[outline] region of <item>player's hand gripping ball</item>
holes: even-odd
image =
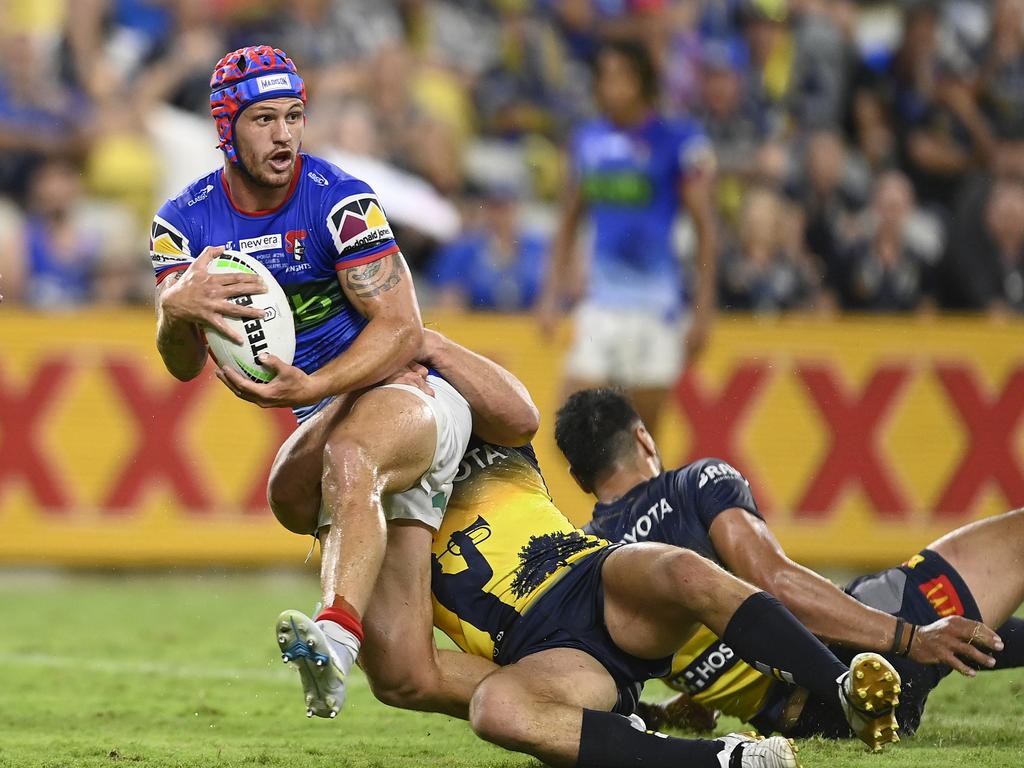
[[[268,383],[277,374],[259,363],[258,358],[261,353],[270,353],[290,366],[294,357],[296,342],[294,322],[286,294],[271,273],[256,258],[238,251],[226,250],[214,259],[208,268],[211,273],[227,273],[238,271],[257,275],[266,287],[266,293],[245,295],[232,299],[236,304],[255,307],[264,311],[263,317],[254,319],[224,318],[225,322],[241,337],[242,342],[238,344],[211,327],[206,327],[205,332],[210,352],[219,366],[233,369],[248,380],[257,383]]]

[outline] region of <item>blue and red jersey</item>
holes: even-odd
[[[149,249],[158,283],[172,272],[185,269],[208,246],[223,246],[248,253],[260,261],[273,275],[286,293],[294,316],[296,332],[295,366],[310,374],[346,350],[367,323],[342,292],[337,272],[383,258],[400,251],[384,212],[371,187],[325,160],[303,153],[297,157],[294,178],[284,203],[273,209],[246,213],[232,203],[222,168],[191,183],[180,195],[165,202],[154,218]],[[298,416],[303,417],[308,409],[297,409]]]
[[[598,305],[613,309],[644,309],[670,317],[678,315],[684,299],[680,265],[673,243],[673,226],[680,207],[680,185],[688,176],[708,171],[708,162],[713,160],[711,145],[700,125],[694,120],[673,120],[655,116],[634,127],[620,127],[603,118],[583,124],[571,141],[573,172],[589,214],[593,237],[589,299]]]

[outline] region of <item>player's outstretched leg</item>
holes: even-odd
[[[321,539],[321,581],[324,610],[312,620],[293,610],[281,615],[296,622],[297,634],[281,630],[283,618],[275,628],[284,655],[296,655],[309,714],[333,718],[345,701],[344,680],[358,656],[363,637],[361,617],[365,614],[384,557],[386,537],[382,497],[403,492],[415,485],[432,466],[437,448],[437,430],[433,410],[423,399],[407,391],[385,386],[363,394],[327,436],[323,454]],[[326,654],[332,663],[316,664]],[[311,649],[311,657],[301,654]],[[294,645],[294,653],[285,651]]]
[[[345,692],[344,681],[346,673],[321,628],[310,618],[296,610],[285,610],[278,618],[276,627],[278,644],[282,654],[282,660],[294,666],[299,671],[304,691],[308,717],[315,716],[333,718],[337,715],[344,701]]]
[[[470,723],[477,735],[504,748],[524,752],[558,768],[619,768],[624,765],[648,768],[795,768],[799,765],[793,744],[781,736],[765,740],[737,733],[718,739],[683,739],[645,730],[633,719],[609,711],[617,702],[616,684],[603,665],[593,657],[575,649],[559,648],[541,651],[494,672],[478,685],[470,706]]]
[[[619,648],[642,659],[669,656],[683,645],[696,620],[716,632],[738,656],[765,674],[806,688],[824,700],[840,702],[850,717],[852,712],[876,725],[878,701],[869,708],[847,707],[850,670],[784,606],[777,599],[740,580],[694,552],[662,544],[629,544],[609,554],[602,568],[605,622],[611,637]],[[854,730],[874,750],[882,744],[859,718]],[[872,653],[869,659],[877,661],[893,674],[896,687],[900,678],[881,656]],[[892,697],[885,693],[886,706]]]
[[[1001,627],[1018,609],[1024,601],[1024,568],[1020,564],[1021,548],[1024,538],[1024,508],[968,524],[945,535],[927,547],[945,559],[957,572],[967,585],[979,609],[982,622],[993,628]]]
[[[851,663],[850,671],[842,683],[840,701],[847,720],[854,733],[874,751],[879,751],[885,743],[899,741],[896,713],[901,681],[898,673],[881,655],[874,653],[863,653],[854,657]]]

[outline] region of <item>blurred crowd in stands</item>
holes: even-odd
[[[555,209],[565,171],[564,152],[572,127],[593,113],[591,60],[603,40],[630,40],[648,47],[661,71],[660,107],[667,113],[696,115],[713,143],[717,160],[716,206],[719,223],[719,295],[722,308],[759,312],[800,310],[1024,312],[1024,0],[243,0],[8,0],[0,5],[0,254],[5,301],[51,311],[85,304],[148,303],[153,291],[146,246],[151,216],[163,200],[222,162],[209,113],[209,75],[219,56],[242,45],[267,42],[285,49],[306,78],[310,99],[304,149],[332,160],[377,188],[426,304],[512,311],[528,311],[541,292]],[[678,230],[680,258],[692,258],[692,234],[681,220]]]

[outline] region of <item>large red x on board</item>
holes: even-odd
[[[208,510],[211,500],[185,457],[181,426],[210,379],[203,375],[188,383],[177,383],[154,390],[145,380],[136,363],[124,360],[111,360],[106,363],[107,370],[131,416],[136,428],[138,442],[134,452],[124,464],[105,501],[105,507],[116,512],[124,512],[137,503],[145,490],[162,479],[171,486],[184,506],[194,510]]]
[[[291,410],[284,408],[276,408],[262,411],[272,423],[276,430],[276,439],[262,466],[262,471],[258,474],[254,483],[246,495],[243,505],[246,512],[252,514],[268,511],[267,490],[270,469],[280,446],[289,435],[296,429],[296,419]]]
[[[68,496],[58,474],[54,472],[39,447],[38,440],[41,423],[70,371],[70,365],[63,359],[52,359],[41,364],[22,392],[15,392],[13,386],[0,376],[0,489],[19,478],[23,480],[41,507],[50,510],[65,510],[69,505]]]
[[[989,481],[994,480],[1013,507],[1024,503],[1024,473],[1014,447],[1013,438],[1024,411],[1024,368],[1018,368],[1009,378],[1001,394],[989,398],[975,371],[963,364],[940,364],[935,367],[938,378],[959,414],[963,425],[969,434],[968,450],[940,496],[936,508],[939,517],[959,517],[968,513]]]
[[[763,364],[748,362],[736,367],[728,381],[716,395],[702,385],[693,368],[680,378],[675,389],[677,399],[690,425],[692,438],[687,463],[705,457],[716,457],[734,465],[744,473],[754,490],[760,510],[770,509],[772,505],[761,485],[756,480],[737,443],[741,431],[759,394],[768,378],[769,368]]]
[[[829,451],[797,506],[797,514],[806,517],[826,516],[847,486],[858,485],[863,488],[879,513],[887,517],[900,517],[909,510],[910,505],[896,475],[878,453],[878,434],[897,397],[909,377],[909,370],[903,365],[883,365],[876,370],[860,396],[848,393],[841,380],[841,375],[829,364],[808,363],[798,366],[797,373],[828,426],[832,438]]]

